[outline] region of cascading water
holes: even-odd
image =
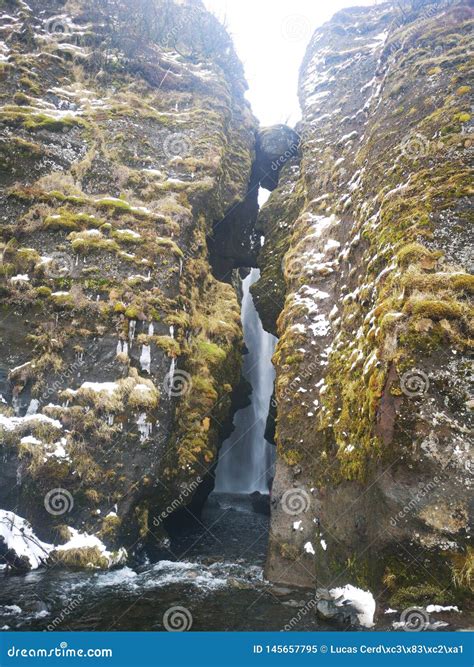
[[[244,340],[249,353],[244,356],[243,375],[252,387],[251,404],[234,415],[234,430],[230,437],[224,442],[220,451],[216,474],[215,493],[236,493],[247,494],[256,491],[268,493],[270,480],[273,476],[273,467],[276,448],[265,440],[264,436],[269,405],[272,394],[275,374],[271,360],[277,339],[270,334],[264,331],[250,292],[250,286],[259,279],[260,273],[259,269],[252,269],[250,273],[243,281],[242,320]]]

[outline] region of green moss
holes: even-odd
[[[64,308],[72,308],[76,305],[74,297],[71,293],[67,292],[68,293],[52,293],[51,297],[55,305]]]
[[[107,569],[109,565],[109,561],[103,554],[98,547],[84,547],[75,549],[61,550],[56,550],[52,552],[50,558],[55,564],[73,569]]]
[[[20,125],[29,131],[46,130],[56,132],[63,131],[69,128],[80,126],[86,127],[87,123],[81,118],[70,115],[67,115],[60,118],[55,118],[43,113],[38,112],[31,108],[10,106],[6,105],[0,112],[0,117],[4,122],[16,125]]]
[[[452,592],[439,585],[429,584],[425,584],[399,588],[390,598],[390,605],[398,609],[406,609],[415,606],[425,606],[431,604],[436,604],[445,605],[455,601]]]
[[[448,332],[441,326],[430,321],[430,327],[428,331],[420,331],[416,322],[411,325],[407,331],[399,335],[399,342],[404,350],[417,351],[421,351],[425,353],[431,353],[435,350],[440,348],[446,341]],[[396,390],[393,387],[390,392],[394,395]]]
[[[122,523],[122,521],[119,516],[109,515],[103,519],[99,534],[99,538],[108,540],[110,542],[115,542],[117,539],[119,530]]]
[[[156,408],[159,401],[159,392],[150,381],[141,380],[131,391],[128,397],[128,404],[132,409],[149,410]]]
[[[474,293],[474,276],[469,274],[455,274],[450,276],[450,280],[452,287],[457,290],[464,291],[467,293],[472,294]]]
[[[134,306],[130,306],[126,308],[125,312],[125,316],[129,319],[137,319],[139,316],[140,312],[137,307]],[[120,309],[118,312],[122,312]]]
[[[162,350],[170,357],[174,357],[175,358],[179,356],[181,352],[181,348],[179,343],[176,339],[169,336],[155,336],[153,339],[156,345]]]
[[[465,554],[454,554],[451,559],[452,562],[451,567],[453,584],[458,588],[463,589],[472,593],[474,586],[474,548],[469,546],[468,546]]]
[[[42,147],[38,144],[24,139],[20,137],[12,137],[11,140],[15,148],[22,151],[23,153],[31,155],[35,157],[42,155]]]
[[[31,248],[19,248],[16,254],[16,261],[20,268],[24,268],[26,269],[37,263],[40,259],[40,255],[35,249]]]
[[[471,120],[471,116],[472,115],[467,112],[459,112],[453,116],[453,120],[458,122],[461,123],[467,123]]]
[[[127,201],[119,199],[106,198],[95,201],[96,208],[111,209],[115,211],[130,212],[132,207]]]
[[[196,392],[201,395],[201,398],[206,399],[206,398],[213,402],[217,400],[218,396],[211,378],[207,377],[194,376],[192,379],[192,386],[193,392]]]
[[[226,352],[216,344],[208,341],[200,340],[202,341],[198,341],[197,346],[198,353],[202,358],[205,363],[216,364],[221,363],[226,357]]]
[[[28,88],[33,94],[38,95],[42,92],[39,85],[29,77],[27,76],[23,76],[19,79],[19,83],[24,86]]]
[[[43,223],[44,228],[56,231],[59,230],[71,230],[86,229],[90,227],[98,227],[101,223],[94,216],[82,213],[75,213],[64,207],[58,209],[55,213],[46,217]]]
[[[28,96],[21,92],[16,92],[13,97],[13,101],[18,105],[24,105],[28,106],[29,105],[31,100]]]
[[[433,260],[433,263],[443,255],[443,253],[439,251],[431,251],[419,243],[413,242],[402,247],[397,254],[398,262],[400,266],[406,266],[411,263],[423,260]]]
[[[100,233],[94,234],[88,234],[85,232],[72,232],[68,237],[75,253],[86,255],[95,251],[101,251],[117,253],[120,251],[120,248],[114,240],[106,238]]]
[[[158,254],[165,252],[170,251],[177,256],[181,257],[185,256],[181,250],[177,245],[172,239],[164,238],[155,238],[153,241]]]
[[[143,238],[138,237],[129,230],[113,230],[111,234],[113,238],[122,243],[134,245],[140,244],[144,242]]]
[[[284,461],[290,466],[296,465],[301,462],[302,458],[302,454],[296,450],[292,449],[287,450],[281,450],[280,454]]]
[[[421,315],[425,317],[437,320],[446,319],[458,319],[462,317],[463,313],[463,309],[462,305],[454,301],[449,302],[445,301],[430,299],[415,298],[408,301],[404,308],[405,312],[416,315]]]

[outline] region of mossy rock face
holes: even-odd
[[[469,43],[472,39],[472,13],[464,3],[446,8],[435,4],[402,14],[385,6],[344,10],[314,34],[301,69],[300,96],[304,116],[296,129],[301,137],[299,163],[282,169],[279,184],[260,213],[258,224],[266,240],[260,255],[261,279],[252,287],[264,324],[280,338],[275,352],[278,462],[272,497],[274,501],[267,574],[270,579],[303,585],[352,583],[365,586],[399,602],[425,603],[431,593],[438,599],[461,599],[472,583],[468,539],[469,511],[465,497],[473,467],[467,437],[472,424],[468,388],[468,351],[472,344],[470,229],[468,157],[469,148]],[[296,544],[301,556],[289,570],[281,553],[280,544]],[[292,515],[287,501],[296,493],[302,512]],[[402,573],[411,565],[418,575],[412,578]],[[315,555],[308,560],[307,543],[311,542]],[[407,558],[402,567],[394,561],[403,553]],[[425,590],[417,602],[413,589]],[[416,555],[425,567],[412,566]]]
[[[256,122],[244,97],[246,81],[227,32],[201,4],[138,1],[135,21],[130,25],[130,6],[125,0],[112,3],[7,3],[13,25],[0,78],[4,102],[0,115],[6,128],[0,140],[2,229],[0,234],[0,370],[1,417],[22,419],[0,428],[0,508],[14,509],[33,524],[36,534],[54,541],[55,527],[65,523],[100,537],[109,550],[142,548],[156,516],[179,495],[183,484],[193,487],[186,497],[190,503],[205,471],[215,464],[220,424],[228,418],[230,395],[240,376],[242,332],[236,290],[213,277],[206,240],[217,222],[234,208],[233,225],[250,238],[255,219],[245,217],[255,145]],[[65,516],[48,513],[42,500],[51,489],[65,488],[74,500]],[[71,566],[104,565],[99,553],[68,553]]]

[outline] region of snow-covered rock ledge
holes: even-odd
[[[107,569],[124,563],[127,558],[127,551],[123,548],[111,553],[98,537],[81,532],[68,526],[69,538],[65,544],[59,545],[49,544],[42,541],[36,536],[30,524],[23,518],[10,511],[0,510],[0,569],[6,569],[10,568],[17,571],[29,571],[48,564],[57,564],[75,568],[94,569]]]
[[[37,538],[33,531],[31,526],[26,520],[12,512],[0,510],[0,564],[6,567],[10,567],[15,570],[27,570],[36,569],[47,561],[51,552],[54,547],[50,544],[43,542]]]

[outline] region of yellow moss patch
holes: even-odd
[[[426,298],[426,299],[417,297],[409,300],[404,307],[404,311],[410,314],[419,315],[435,320],[448,319],[458,319],[462,317],[463,313],[463,306],[457,302],[453,301],[450,302]]]

